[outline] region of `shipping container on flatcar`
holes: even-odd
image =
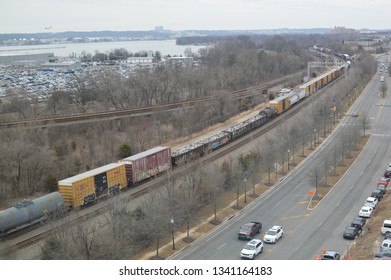
[[[77,207],[89,204],[102,197],[114,195],[121,189],[126,187],[127,183],[124,163],[113,163],[97,168],[63,180],[59,181],[59,191],[63,197],[66,205],[68,206]]]
[[[171,155],[171,149],[168,147],[156,147],[140,153],[120,160],[120,162],[125,163],[127,181],[129,186],[133,185],[146,179],[150,178],[159,174],[172,168]]]
[[[269,105],[273,107],[277,110],[278,114],[280,114],[284,112],[285,111],[290,108],[289,96],[282,96],[277,98],[276,98],[270,101],[269,104]]]

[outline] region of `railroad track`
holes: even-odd
[[[89,122],[101,120],[107,120],[125,117],[130,117],[140,115],[147,115],[185,108],[183,107],[191,107],[200,104],[209,104],[217,101],[221,98],[228,97],[236,99],[241,99],[261,94],[271,87],[275,86],[288,80],[297,75],[296,73],[255,86],[244,89],[226,93],[215,96],[211,96],[203,97],[192,100],[167,104],[163,104],[151,106],[125,109],[108,111],[91,113],[87,113],[71,115],[29,119],[9,122],[0,122],[0,128],[11,128],[20,127],[24,128],[41,127],[60,125],[65,125],[80,122]]]
[[[206,155],[198,160],[190,163],[185,166],[172,170],[169,175],[165,173],[133,188],[125,189],[118,197],[119,202],[129,202],[141,196],[155,188],[162,186],[168,180],[168,176],[172,179],[178,178],[182,176],[187,172],[198,165],[201,166],[216,161],[249,143],[253,140],[257,138],[281,124],[284,120],[278,117],[259,128],[231,143],[211,153]],[[93,205],[89,206],[82,210],[71,211],[70,216],[73,212],[77,212],[76,217],[72,217],[51,222],[44,226],[32,231],[28,230],[24,235],[18,234],[3,241],[11,252],[16,252],[36,243],[42,241],[49,236],[64,228],[69,228],[75,225],[90,221],[94,218],[107,212],[112,208],[112,198],[106,200],[100,201]],[[284,113],[284,118],[289,118],[296,113],[302,108],[308,105],[310,98],[302,102],[300,106],[296,106]],[[16,237],[20,240],[15,241]]]

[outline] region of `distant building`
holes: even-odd
[[[144,64],[151,63],[153,62],[153,58],[152,56],[149,56],[145,57],[131,57],[127,58],[127,63],[132,64]]]
[[[156,31],[154,32],[160,32],[164,31],[164,27],[162,26],[156,26],[154,30]]]
[[[354,29],[338,26],[334,27],[331,31],[331,33],[336,34],[358,34],[359,32],[359,31]]]
[[[42,53],[38,54],[0,54],[0,65],[26,66],[37,67],[44,63],[55,62],[58,60],[54,55],[54,53]]]
[[[187,66],[191,66],[193,62],[193,57],[167,57],[166,60],[167,63],[179,64]]]

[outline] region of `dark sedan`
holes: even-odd
[[[380,201],[383,197],[383,192],[381,190],[377,189],[376,189],[372,191],[371,196],[371,197],[375,197],[376,198]]]
[[[357,217],[353,219],[351,223],[351,227],[355,227],[359,229],[359,230],[363,230],[362,229],[366,222],[366,219],[365,218]]]
[[[380,190],[383,194],[384,195],[386,191],[386,189],[387,187],[383,185],[378,185],[377,188],[377,190]]]
[[[344,232],[343,237],[346,239],[355,239],[360,233],[360,229],[359,229],[356,227],[347,227]]]

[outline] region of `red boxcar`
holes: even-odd
[[[128,182],[130,186],[144,180],[157,175],[163,172],[172,168],[171,157],[171,151],[169,147],[157,147],[129,157],[125,158],[120,161],[125,163],[126,174]]]

